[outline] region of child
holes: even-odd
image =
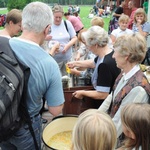
[[[145,103],[142,104],[138,103],[135,103],[127,105],[122,109],[121,114],[121,119],[122,123],[123,131],[126,137],[126,138],[122,147],[120,150],[124,149],[127,150],[150,150],[150,105]]]
[[[119,27],[118,28],[113,30],[110,36],[111,39],[113,44],[114,44],[117,38],[122,35],[127,34],[132,34],[133,33],[132,30],[131,30],[127,28],[129,20],[129,17],[126,15],[122,14],[119,19],[118,24],[119,22]]]
[[[115,146],[116,142],[116,130],[112,120],[111,119],[107,114],[96,109],[89,109],[80,114],[80,115],[78,120],[73,130],[72,140],[73,146],[72,145],[72,150],[113,150]]]
[[[148,22],[147,21],[147,16],[144,10],[145,9],[139,8],[135,11],[134,18],[134,23],[132,29],[134,33],[138,32],[142,34],[143,36],[147,37],[150,31],[150,23]]]

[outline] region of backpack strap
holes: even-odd
[[[64,24],[67,31],[69,33],[67,25],[66,20],[64,20]]]

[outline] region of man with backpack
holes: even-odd
[[[54,59],[45,51],[40,46],[44,41],[44,40],[49,33],[51,29],[51,27],[53,16],[51,9],[49,6],[41,2],[31,2],[23,9],[22,16],[22,27],[23,31],[20,37],[16,38],[16,37],[9,40],[9,44],[19,62],[29,67],[30,69],[30,73],[28,81],[26,97],[25,101],[26,101],[27,108],[35,135],[35,140],[32,135],[29,129],[29,125],[24,121],[22,121],[21,126],[11,137],[6,140],[0,141],[0,146],[2,150],[17,150],[15,149],[22,150],[41,150],[41,118],[39,114],[42,107],[42,100],[43,96],[47,101],[48,107],[49,112],[54,116],[56,116],[62,113],[63,106],[64,102],[64,97],[61,79],[60,71],[58,66]],[[34,145],[36,139],[38,147]],[[9,60],[7,56],[3,56],[8,60]],[[1,76],[1,81],[5,77]],[[23,113],[23,109],[18,112]],[[9,84],[13,90],[12,84]],[[0,123],[1,126],[1,120]],[[15,93],[15,88],[14,91]]]

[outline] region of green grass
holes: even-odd
[[[90,8],[91,10],[93,6],[80,6],[80,10],[81,10],[79,15],[81,19],[82,23],[83,23],[85,28],[89,28],[91,26],[90,23],[91,19],[89,18],[88,17],[90,10]],[[110,19],[111,18],[103,18],[104,20],[105,26],[104,24],[104,28],[107,32],[108,31],[108,27]],[[68,6],[64,6],[64,12],[67,12]]]
[[[88,17],[90,10],[90,8],[91,10],[93,6],[89,6],[85,5],[87,6],[80,6],[80,10],[81,10],[79,15],[81,19],[82,23],[83,23],[85,28],[89,28],[91,26],[90,23],[91,19],[89,18]],[[108,27],[110,18],[103,18],[105,23],[104,28],[107,32],[108,31]],[[1,11],[0,9],[0,14],[5,14],[9,11],[6,9],[2,9]],[[68,6],[64,6],[64,11],[67,12]],[[1,30],[3,28],[1,27],[0,27]]]

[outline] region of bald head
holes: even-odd
[[[136,7],[136,1],[134,0],[130,0],[128,3],[128,8],[131,9],[135,7]]]

